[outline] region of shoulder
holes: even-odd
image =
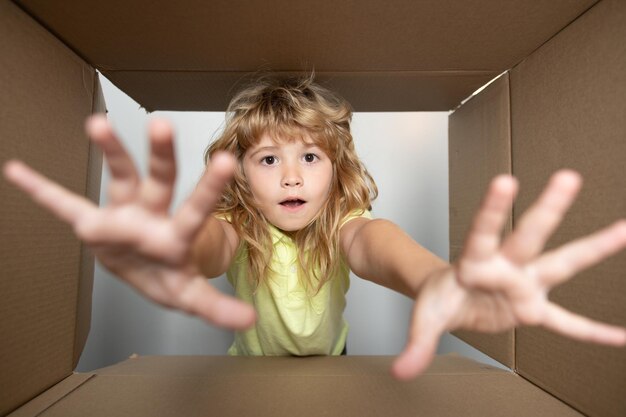
[[[340,246],[344,255],[352,244],[354,238],[360,229],[373,218],[369,210],[365,210],[357,209],[359,210],[354,210],[344,217],[340,225]]]
[[[348,213],[342,220],[339,226],[341,230],[345,226],[351,221],[355,219],[370,219],[371,221],[372,217],[371,213],[369,210],[361,209],[355,209]]]
[[[230,213],[217,213],[213,214],[214,218],[218,220],[223,229],[230,249],[230,253],[233,258],[238,252],[240,240],[238,235],[235,229],[232,224],[232,217]]]

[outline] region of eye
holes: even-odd
[[[267,165],[272,165],[276,163],[276,158],[273,156],[266,156],[262,158],[262,164]]]
[[[305,162],[310,163],[314,162],[318,159],[317,155],[316,155],[312,153],[306,153],[304,157]]]

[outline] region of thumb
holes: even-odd
[[[236,163],[236,159],[232,154],[225,152],[217,153],[211,158],[209,167],[208,168],[211,172],[211,174],[216,176],[223,181],[226,182],[230,179],[234,171]]]
[[[179,302],[180,308],[189,314],[197,316],[208,322],[220,327],[236,330],[244,330],[250,328],[256,322],[256,314],[254,308],[250,305],[234,297],[222,293],[208,283],[206,278],[198,276],[188,283],[184,290],[180,295]]]
[[[443,325],[435,320],[427,319],[425,314],[417,307],[413,317],[413,323],[410,330],[409,340],[403,352],[397,357],[392,366],[392,375],[397,379],[407,381],[412,379],[424,372],[433,360],[435,356],[439,340],[444,331]]]
[[[210,215],[221,196],[224,188],[233,175],[236,164],[235,158],[230,154],[223,152],[213,156],[204,173],[190,196],[180,207],[174,215],[174,222],[182,236],[191,240],[199,231],[207,216]]]

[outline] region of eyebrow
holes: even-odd
[[[264,146],[254,150],[253,152],[248,155],[253,158],[256,154],[266,151],[270,151],[275,152],[281,147],[277,146]],[[308,150],[312,148],[316,148],[321,149],[319,146],[313,143],[304,143],[304,147],[307,151]]]
[[[255,151],[250,154],[250,157],[252,157],[259,153],[263,152],[264,151],[274,151],[278,149],[278,147],[276,146],[264,146],[254,150]]]

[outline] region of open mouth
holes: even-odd
[[[298,199],[288,199],[281,202],[280,201],[280,205],[282,205],[286,207],[293,208],[298,207],[306,203],[304,200]]]

